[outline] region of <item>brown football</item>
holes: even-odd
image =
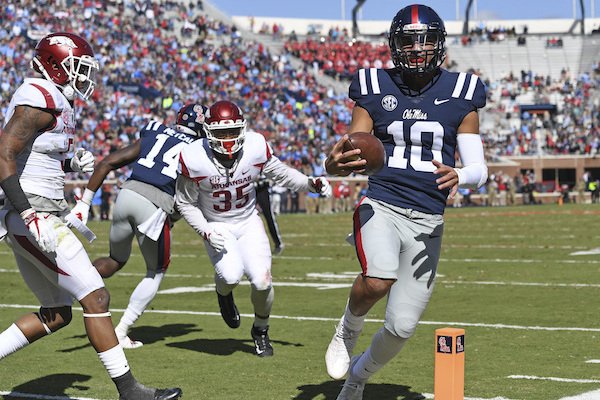
[[[363,132],[356,132],[349,135],[349,140],[344,145],[343,151],[345,152],[355,149],[360,149],[361,151],[360,158],[364,159],[368,162],[365,167],[366,171],[362,174],[368,175],[372,175],[380,171],[384,166],[386,155],[384,147],[381,141],[375,136],[369,133]]]

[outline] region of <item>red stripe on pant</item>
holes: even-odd
[[[364,196],[356,207],[354,211],[353,218],[353,225],[355,245],[357,256],[361,265],[362,273],[365,276],[367,272],[367,260],[364,251],[362,243],[362,237],[360,229],[361,227],[359,211],[359,207],[365,198]]]
[[[62,270],[39,249],[33,244],[29,240],[26,236],[14,235],[15,240],[17,241],[19,245],[31,254],[37,259],[45,266],[51,270],[57,273],[65,276],[69,276],[69,274]]]

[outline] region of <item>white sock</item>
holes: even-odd
[[[29,342],[21,330],[13,323],[10,327],[0,334],[0,359],[4,358],[9,355],[15,352],[28,345]]]
[[[252,286],[251,293],[251,299],[253,306],[255,314],[260,317],[255,318],[255,326],[260,326],[261,320],[266,323],[262,326],[266,326],[268,323],[268,318],[270,315],[274,299],[274,291],[273,286],[266,290],[257,290]]]
[[[352,375],[361,380],[367,380],[376,372],[389,362],[392,358],[398,354],[408,339],[393,335],[386,329],[382,327],[373,337],[371,345],[360,357],[351,371]]]
[[[123,348],[119,344],[111,349],[97,354],[106,369],[108,373],[111,378],[116,378],[122,376],[130,370]]]
[[[367,315],[360,316],[356,316],[351,312],[349,306],[349,302],[346,307],[345,312],[343,317],[344,321],[344,326],[349,330],[353,331],[358,332],[362,331],[364,325],[364,321]]]
[[[128,305],[119,323],[115,329],[118,337],[123,338],[127,335],[130,328],[143,313],[155,296],[162,280],[164,274],[160,273],[153,278],[144,278],[137,286],[132,294]]]

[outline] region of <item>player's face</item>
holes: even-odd
[[[401,47],[408,55],[408,60],[410,67],[416,67],[429,64],[434,56],[433,50],[436,50],[437,40],[437,36],[429,34],[404,34],[400,36]]]

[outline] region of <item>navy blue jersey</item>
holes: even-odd
[[[177,177],[177,168],[179,160],[179,153],[185,145],[191,143],[196,140],[196,137],[170,128],[157,121],[150,121],[148,125],[140,131],[141,148],[140,157],[132,164],[132,172],[129,179],[143,182],[154,186],[168,194],[174,196],[175,192],[175,181]]]
[[[435,181],[439,176],[432,173],[436,168],[431,161],[434,159],[454,168],[457,130],[466,115],[486,105],[485,87],[477,75],[449,72],[443,69],[430,88],[418,95],[408,96],[401,91],[402,81],[400,73],[393,69],[388,70],[371,68],[358,70],[349,88],[349,96],[361,107],[367,110],[374,123],[374,133],[383,142],[387,155],[384,168],[378,173],[369,177],[367,196],[398,206],[433,214],[443,214],[449,190],[439,190]]]

